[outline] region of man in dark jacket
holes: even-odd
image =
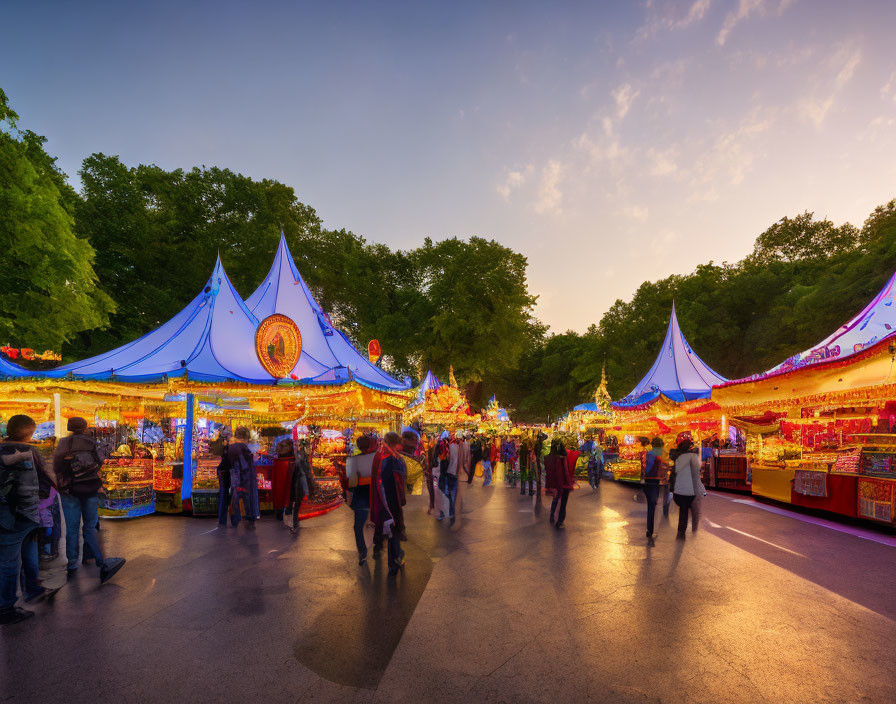
[[[229,443],[217,471],[220,485],[219,500],[219,526],[225,526],[228,508],[232,506],[231,521],[232,527],[238,527],[240,520],[240,499],[242,503],[248,528],[254,528],[259,512],[257,479],[253,456],[248,446],[250,433],[247,427],[238,427],[234,432],[233,441]]]
[[[87,422],[84,418],[75,417],[68,419],[67,428],[72,434],[59,440],[53,456],[53,468],[58,481],[66,527],[66,540],[67,574],[70,579],[75,576],[79,567],[79,527],[82,531],[85,547],[100,568],[100,583],[106,583],[125,563],[125,558],[104,558],[99,543],[97,533],[99,494],[103,486],[100,473],[102,462],[94,438],[89,435]]]
[[[39,528],[38,504],[41,496],[47,499],[52,482],[45,470],[39,453],[29,443],[36,427],[35,421],[24,415],[16,415],[9,419],[6,438],[0,445],[0,624],[16,623],[35,615],[32,611],[15,607],[21,559],[24,576],[24,598],[28,603],[56,592],[39,585],[37,544],[35,533]]]

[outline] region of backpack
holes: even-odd
[[[102,487],[102,480],[99,474],[102,463],[95,448],[88,450],[80,450],[64,456],[63,461],[64,467],[69,471],[65,472],[71,481],[67,487],[70,494],[77,496],[89,496],[97,493]]]
[[[15,523],[15,515],[18,504],[19,492],[24,474],[35,471],[32,455],[30,451],[24,451],[13,448],[3,448],[0,452],[0,510],[0,527],[7,530],[13,530]]]

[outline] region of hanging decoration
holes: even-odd
[[[14,348],[8,345],[0,346],[0,351],[10,359],[14,360],[20,357],[24,360],[29,361],[35,360],[52,361],[61,361],[61,354],[49,350],[39,353],[31,348]]]
[[[369,360],[372,364],[376,364],[381,356],[381,345],[377,339],[371,339],[368,344],[368,354]]]

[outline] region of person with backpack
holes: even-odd
[[[104,558],[99,543],[97,534],[99,494],[103,487],[100,471],[103,464],[94,438],[87,434],[88,426],[86,419],[78,417],[68,419],[67,428],[72,434],[59,440],[53,456],[53,468],[57,477],[66,527],[67,576],[70,580],[75,576],[79,567],[79,528],[83,535],[85,550],[85,560],[88,553],[100,569],[101,584],[107,582],[125,563],[125,558]]]
[[[221,489],[219,493],[219,526],[226,526],[227,509],[231,509],[230,514],[231,525],[236,529],[241,521],[240,509],[241,502],[245,515],[247,528],[254,528],[259,514],[258,502],[257,478],[252,451],[247,447],[251,436],[248,428],[240,426],[234,432],[233,441],[228,444],[226,451],[217,469]]]
[[[645,461],[642,489],[647,503],[647,527],[646,536],[650,542],[654,539],[655,511],[659,496],[661,484],[665,474],[662,463],[663,440],[655,436],[651,442],[651,451],[647,453]]]
[[[18,597],[18,583],[21,570],[24,601],[28,603],[50,596],[58,590],[49,590],[41,585],[39,579],[37,536],[40,522],[39,505],[41,497],[47,498],[53,486],[52,481],[45,470],[41,456],[33,446],[29,444],[36,427],[34,420],[24,415],[13,415],[7,425],[7,437],[0,445],[0,624],[8,625],[20,622],[33,616],[35,612],[14,606]]]

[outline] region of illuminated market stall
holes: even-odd
[[[896,518],[896,349],[896,309],[896,274],[872,301],[856,316],[815,347],[794,356],[766,373],[725,383],[713,391],[713,399],[728,419],[747,434],[747,450],[751,457],[752,493],[779,501],[892,524]]]
[[[104,354],[44,372],[29,372],[0,357],[0,417],[25,412],[40,420],[55,420],[58,437],[65,417],[80,415],[93,419],[100,439],[108,439],[115,452],[106,469],[108,483],[115,491],[133,489],[139,473],[140,491],[135,493],[134,509],[122,512],[123,502],[104,507],[116,515],[137,515],[148,511],[146,501],[136,502],[137,494],[166,494],[164,504],[171,512],[194,507],[198,513],[216,512],[220,430],[243,424],[255,429],[260,491],[270,490],[269,463],[274,441],[298,425],[321,428],[383,431],[399,427],[401,413],[412,394],[409,380],[399,381],[361,356],[321,309],[302,280],[282,235],[273,266],[263,283],[245,302],[234,289],[219,259],[204,289],[178,315],[143,337]],[[322,489],[338,486],[338,479],[321,476]],[[141,437],[151,430],[152,442]]]
[[[431,371],[427,371],[413,398],[404,410],[404,425],[420,424],[426,432],[434,432],[444,429],[455,429],[466,426],[473,426],[480,420],[480,416],[473,413],[464,395],[454,383],[443,384]]]
[[[616,480],[638,482],[641,478],[641,447],[637,440],[638,436],[663,436],[668,447],[680,431],[687,430],[698,436],[719,429],[723,422],[713,405],[707,404],[713,385],[725,382],[724,378],[709,367],[694,352],[681,331],[673,305],[665,337],[654,364],[629,394],[612,405],[614,421],[610,429],[620,436],[618,457],[608,456],[607,468]]]

